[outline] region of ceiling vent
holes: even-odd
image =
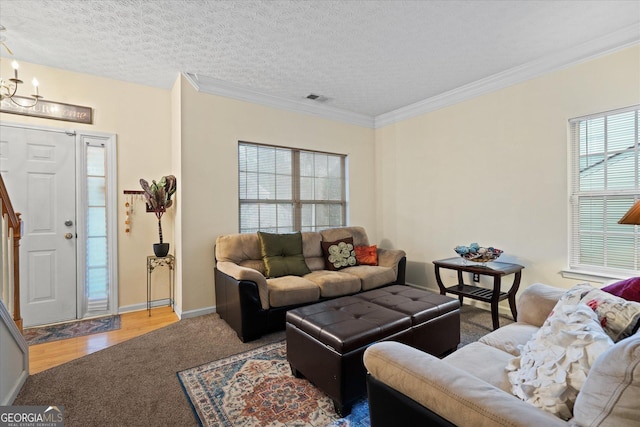
[[[325,102],[329,99],[327,97],[320,95],[314,94],[310,94],[306,96],[306,98],[317,102]]]

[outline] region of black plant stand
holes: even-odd
[[[174,283],[175,259],[173,255],[168,255],[164,257],[147,256],[147,304],[148,316],[151,316],[151,307],[153,303],[162,300],[151,300],[151,285],[152,273],[156,267],[166,266],[169,270],[169,291],[170,293],[169,304],[172,308],[172,311],[175,311],[174,302],[175,304],[174,293]]]

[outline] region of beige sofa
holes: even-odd
[[[534,284],[524,290],[518,301],[519,321],[496,330],[442,359],[392,341],[375,344],[364,353],[364,362],[368,372],[369,401],[372,426],[396,425],[491,426],[640,426],[640,331],[615,343],[609,343],[606,351],[595,359],[577,396],[572,415],[567,421],[514,396],[506,368],[543,324],[565,290],[541,284]]]
[[[318,232],[302,232],[302,249],[305,263],[311,272],[302,276],[266,277],[258,234],[235,234],[219,236],[216,240],[215,253],[215,277],[216,311],[236,332],[240,339],[245,342],[258,338],[266,332],[285,329],[285,312],[292,308],[346,295],[350,295],[392,284],[404,284],[406,259],[405,251],[377,248],[378,265],[357,265],[330,272],[325,269],[322,242],[332,242],[349,237],[353,238],[353,246],[371,246],[365,228],[356,226],[326,229]]]

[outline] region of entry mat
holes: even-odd
[[[24,329],[23,335],[28,344],[32,345],[82,336],[116,330],[120,329],[121,324],[120,315],[110,316],[76,321],[58,324],[30,328]]]

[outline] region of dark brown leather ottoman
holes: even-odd
[[[412,328],[409,335],[400,341],[404,343],[436,356],[443,355],[456,349],[460,341],[460,303],[457,299],[404,285],[395,285],[360,293],[357,297],[393,310],[409,315],[412,320]]]
[[[378,341],[391,340],[405,343],[435,355],[439,355],[455,350],[460,340],[459,300],[404,285],[394,285],[291,310],[286,313],[287,358],[295,376],[306,378],[331,398],[338,413],[343,416],[349,413],[353,404],[360,397],[366,394],[366,372],[362,360],[362,355],[368,346]]]

